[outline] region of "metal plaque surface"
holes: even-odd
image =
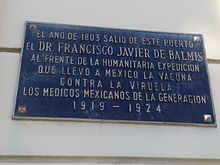
[[[13,118],[28,119],[56,119],[93,120],[127,122],[141,122],[202,125],[215,126],[216,122],[207,70],[207,65],[202,35],[198,34],[184,34],[157,32],[140,31],[104,28],[30,22],[26,22],[25,36],[23,48],[16,102]]]

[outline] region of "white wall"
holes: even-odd
[[[72,24],[79,25],[89,25],[105,27],[109,27],[158,31],[188,33],[199,33],[203,34],[206,42],[207,53],[209,58],[220,58],[220,49],[217,49],[220,42],[220,0],[137,0],[139,1],[130,0],[61,0],[2,0],[4,6],[2,12],[3,18],[1,18],[0,45],[3,46],[8,46],[21,47],[23,31],[23,24],[25,20]]]
[[[129,157],[156,158],[176,158],[199,159],[207,159],[220,160],[220,128],[199,127],[191,126],[175,126],[163,125],[102,123],[96,122],[73,122],[51,121],[37,121],[11,120],[15,96],[20,56],[18,53],[12,53],[0,52],[0,156],[42,156],[74,156]],[[220,39],[220,0],[140,0],[136,1],[128,0],[56,0],[0,0],[0,47],[21,47],[24,29],[24,21],[32,21],[58,23],[63,23],[77,25],[88,25],[113,28],[135,29],[157,31],[188,33],[200,33],[204,35],[206,51],[208,58],[220,59],[220,51],[219,47]],[[220,64],[209,64],[210,74],[217,119],[219,126],[220,112],[219,93],[220,71]]]

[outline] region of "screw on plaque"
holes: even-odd
[[[205,114],[204,117],[204,122],[207,122],[208,123],[212,122],[212,118],[211,115],[207,114]]]
[[[34,24],[30,24],[29,26],[29,30],[34,32],[35,31],[37,30],[37,26]]]
[[[18,113],[21,115],[23,115],[27,113],[26,109],[27,108],[23,106],[19,106],[18,109]]]
[[[201,43],[201,38],[199,36],[195,36],[194,38],[194,42],[197,43]]]

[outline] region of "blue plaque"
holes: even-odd
[[[68,25],[31,22],[26,22],[26,26],[18,86],[16,102],[13,118],[20,119],[39,119],[80,120],[130,122],[138,122],[180,124],[187,124],[212,126],[216,126],[216,122],[210,89],[206,58],[203,43],[203,37],[199,34],[184,34],[157,32],[140,31]]]

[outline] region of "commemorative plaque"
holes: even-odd
[[[215,126],[216,122],[210,89],[206,58],[203,44],[203,37],[199,34],[184,34],[157,32],[140,31],[69,25],[27,22],[25,32],[16,102],[13,118],[22,119],[37,119],[78,120],[130,122],[140,122],[202,125]]]

